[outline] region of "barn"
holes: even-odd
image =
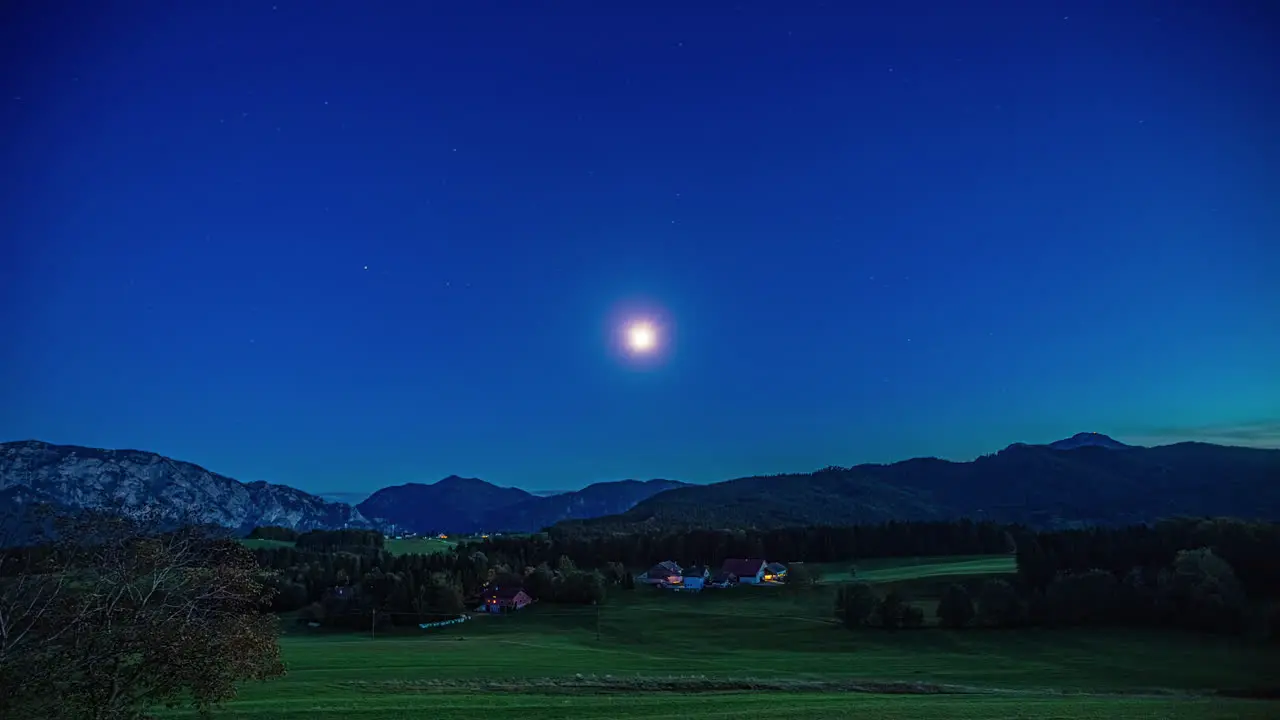
[[[740,584],[757,584],[761,582],[765,572],[766,561],[762,559],[726,559],[722,566],[722,572],[734,575]]]

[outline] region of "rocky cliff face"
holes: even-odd
[[[259,482],[245,484],[194,465],[151,453],[131,450],[104,450],[74,446],[60,446],[38,441],[0,442],[0,513],[48,502],[64,508],[119,507],[127,510],[155,506],[169,518],[212,523],[243,531],[261,525],[277,525],[301,530],[375,526],[352,506],[327,500],[290,487]]]

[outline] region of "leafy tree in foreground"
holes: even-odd
[[[975,608],[971,597],[968,591],[962,584],[952,584],[944,591],[936,611],[940,623],[943,627],[952,628],[963,628],[971,622],[975,615]]]
[[[235,696],[237,682],[282,675],[275,617],[265,612],[271,593],[251,552],[233,540],[199,527],[163,531],[153,518],[129,518],[99,510],[54,521],[51,542],[0,555],[0,716],[50,718],[143,718],[151,707],[185,705],[206,709]]]

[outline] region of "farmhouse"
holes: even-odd
[[[764,573],[762,578],[764,582],[773,582],[778,583],[785,582],[788,570],[786,566],[779,563],[770,563],[765,566]]]
[[[642,576],[641,581],[653,585],[665,584],[670,585],[675,585],[681,582],[683,574],[683,569],[676,563],[672,561],[663,561],[652,567]]]
[[[727,588],[737,583],[737,576],[732,573],[728,572],[722,570],[708,580],[708,586],[716,588]]]
[[[500,586],[485,590],[482,594],[483,604],[478,610],[483,612],[498,613],[522,609],[533,602],[532,598],[519,586]]]
[[[762,559],[727,559],[722,566],[722,572],[735,575],[741,584],[757,584],[762,582],[765,571],[766,561]]]
[[[680,587],[687,590],[696,591],[703,589],[705,583],[709,576],[709,571],[706,566],[696,565],[684,570],[681,578]]]

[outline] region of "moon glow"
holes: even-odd
[[[629,326],[627,330],[627,345],[634,353],[649,353],[657,346],[657,334],[655,328],[647,322],[638,322]]]

